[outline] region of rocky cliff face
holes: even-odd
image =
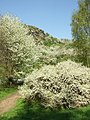
[[[44,32],[43,30],[36,27],[34,26],[26,25],[24,26],[28,28],[28,35],[32,35],[37,44],[46,44],[47,46],[48,42],[50,44],[56,44],[63,43],[61,40],[54,37],[49,34]]]

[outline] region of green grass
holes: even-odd
[[[4,88],[0,89],[0,101],[4,99],[9,95],[15,92],[16,92],[16,88],[12,87],[14,88]]]
[[[52,110],[48,108],[49,109],[45,109],[42,107],[37,103],[33,103],[29,105],[25,103],[22,99],[19,99],[17,102],[17,103],[16,107],[9,112],[0,117],[0,120],[90,120],[90,105],[86,107],[82,107],[77,109],[70,109],[72,110],[68,109],[66,111],[65,109],[61,110]]]

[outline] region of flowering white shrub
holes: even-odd
[[[72,107],[72,108],[81,106],[86,105],[90,103],[90,68],[87,68],[69,60],[64,62],[59,63],[55,66],[47,65],[48,66],[43,66],[41,69],[33,71],[31,75],[29,75],[26,77],[24,85],[20,88],[20,93],[22,96],[22,97],[27,99],[28,101],[37,100],[44,106],[47,107],[52,107],[50,108],[57,107]]]
[[[27,35],[28,31],[28,29],[24,27],[24,26],[17,17],[13,17],[12,15],[6,14],[5,15],[0,17],[0,61],[3,65],[5,69],[6,72],[5,73],[8,77],[11,73],[12,75],[14,71],[22,71],[26,69],[27,67],[28,66],[30,66],[29,69],[32,66],[29,65],[33,65],[31,64],[38,59],[38,51],[32,36]]]
[[[64,58],[64,56],[68,56],[69,59],[71,55],[72,57],[74,54],[74,50],[72,48],[66,49],[66,48],[64,45],[63,47],[59,46],[55,45],[57,46],[52,46],[50,47],[42,45],[38,45],[40,46],[37,46],[39,50],[42,54],[41,56],[40,56],[44,63],[47,64],[57,64],[58,57],[60,59],[62,59],[62,55]]]

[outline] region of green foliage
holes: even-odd
[[[58,39],[50,35],[49,35],[45,37],[45,40],[43,40],[43,44],[46,46],[50,47],[51,46],[56,46],[54,45],[63,46],[65,44]]]
[[[20,98],[17,102],[17,104],[15,108],[14,108],[9,112],[1,116],[0,115],[0,120],[89,120],[90,118],[90,106],[78,108],[79,109],[72,109],[70,110],[71,109],[64,110],[66,109],[61,110],[57,109],[51,110],[53,109],[48,109],[42,108],[42,106],[36,102],[34,102],[31,104],[27,104],[21,99]]]
[[[74,46],[76,50],[78,59],[78,62],[81,62],[85,65],[89,67],[90,67],[90,0],[79,0],[79,9],[75,12],[73,13],[72,20],[72,25],[71,23],[72,27],[73,43]]]

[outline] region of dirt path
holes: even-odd
[[[0,103],[0,115],[1,115],[6,112],[10,110],[11,108],[15,107],[17,99],[21,97],[20,96],[17,91],[16,93],[14,93],[8,97],[4,100],[3,99]]]

